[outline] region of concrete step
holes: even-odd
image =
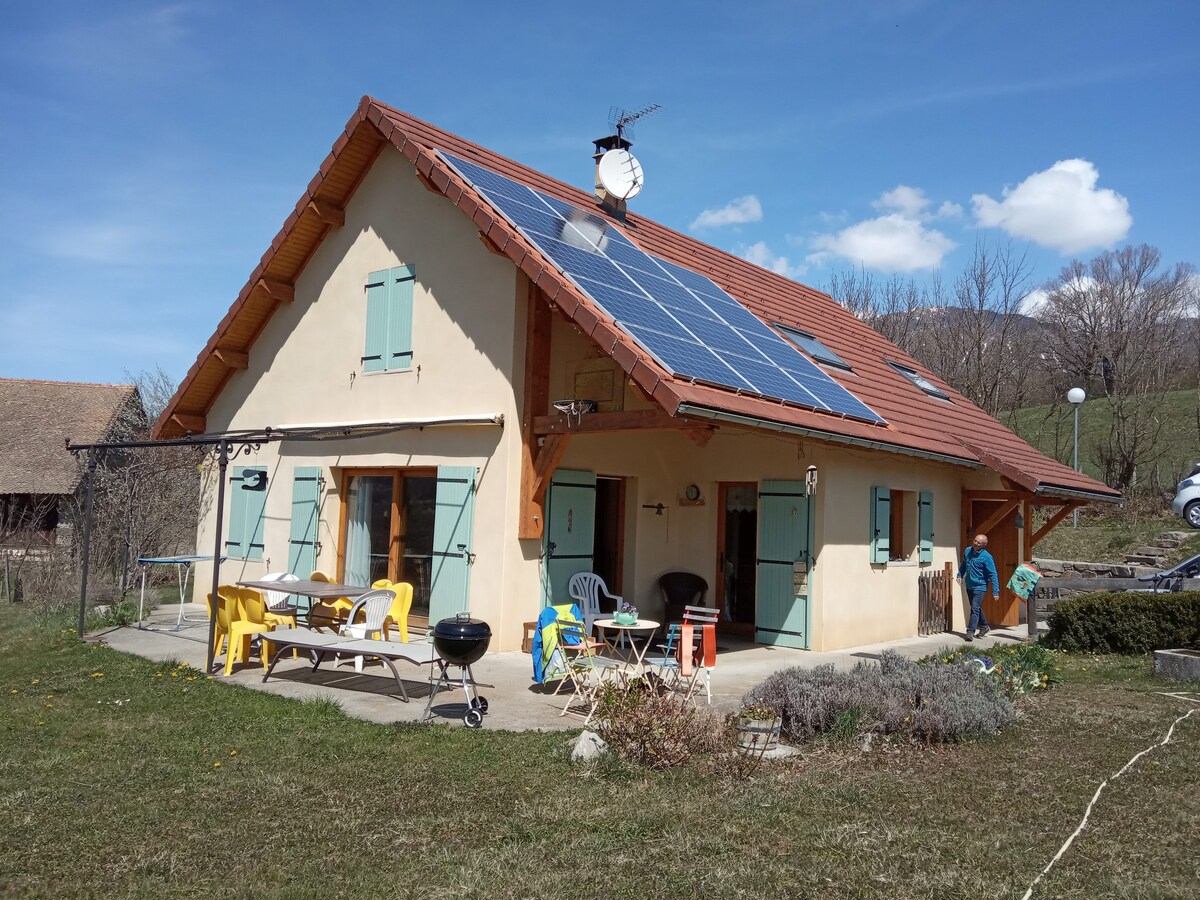
[[[1170,532],[1165,532],[1159,537],[1175,540],[1181,543],[1187,540],[1193,536],[1195,532],[1181,531],[1168,531]]]
[[[1155,555],[1137,554],[1126,555],[1125,563],[1135,565],[1152,567],[1154,569],[1158,569],[1164,567],[1165,563],[1165,557]]]
[[[1132,555],[1156,557],[1160,557],[1164,558],[1169,556],[1170,552],[1164,548],[1153,546],[1143,546],[1134,551]]]
[[[1161,536],[1154,540],[1152,546],[1169,550],[1177,549],[1182,545],[1182,541]]]

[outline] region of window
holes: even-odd
[[[883,486],[872,486],[871,491],[871,530],[870,559],[873,564],[882,564],[917,561],[922,564],[932,563],[933,553],[933,494],[929,491],[894,490]]]
[[[413,358],[412,334],[414,266],[401,266],[369,274],[366,286],[366,323],[365,346],[362,362],[364,373],[411,370]]]
[[[833,351],[828,348],[816,337],[806,332],[775,322],[775,326],[789,340],[813,359],[818,362],[848,371],[852,371],[851,367]]]
[[[950,402],[949,396],[943,391],[914,369],[887,359],[887,364],[904,376],[917,387],[927,394]]]
[[[264,547],[263,537],[264,512],[268,478],[266,467],[246,467],[234,466],[230,482],[230,504],[225,547],[227,555],[234,558],[262,560]]]

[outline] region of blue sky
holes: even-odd
[[[591,140],[606,133],[609,108],[663,105],[636,127],[634,148],[647,174],[636,211],[814,286],[824,287],[833,271],[859,265],[880,273],[956,275],[976,241],[1009,241],[1028,253],[1039,283],[1070,260],[1131,242],[1157,245],[1168,262],[1199,261],[1200,5],[1187,2],[965,2],[961,0],[616,4],[440,2],[47,2],[10,6],[0,38],[0,140],[6,162],[0,172],[0,376],[110,382],[159,366],[176,379],[185,374],[365,93],[571,183],[591,187]]]

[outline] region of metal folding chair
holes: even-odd
[[[568,682],[572,685],[572,693],[559,715],[565,715],[578,703],[584,712],[584,724],[590,721],[598,702],[598,692],[607,674],[620,671],[621,661],[597,655],[595,645],[584,632],[584,625],[576,621],[558,620],[558,647],[563,650],[566,674],[559,687]]]

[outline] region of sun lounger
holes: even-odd
[[[405,703],[410,699],[394,662],[403,660],[420,667],[437,663],[444,669],[444,664],[431,643],[402,643],[383,640],[350,638],[301,628],[277,630],[265,633],[261,636],[275,647],[273,658],[263,678],[264,683],[270,676],[276,664],[286,652],[294,648],[312,652],[315,660],[313,672],[329,654],[344,656],[378,659],[391,670]],[[429,679],[432,684],[432,668]]]

